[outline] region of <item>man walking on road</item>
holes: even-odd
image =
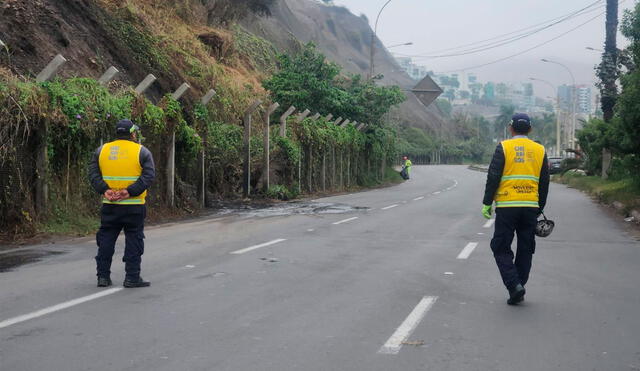
[[[136,142],[139,128],[129,120],[122,120],[116,124],[117,140],[105,144],[96,150],[89,167],[89,177],[93,189],[103,196],[101,212],[101,226],[96,236],[98,251],[96,258],[97,268],[97,287],[111,286],[110,269],[116,241],[123,228],[125,233],[125,248],[123,260],[126,274],[123,286],[128,288],[149,286],[150,282],[145,281],[140,277],[141,265],[141,257],[144,251],[144,222],[146,215],[145,199],[147,191],[155,177],[155,169],[152,154],[148,149]]]
[[[492,205],[495,200],[496,212],[495,230],[491,245],[492,250],[504,284],[509,292],[508,305],[515,305],[524,300],[525,291],[524,287],[528,280],[533,255],[535,251],[535,234],[537,219],[545,207],[549,188],[549,174],[545,150],[543,146],[534,142],[527,137],[532,128],[530,118],[525,114],[515,114],[509,127],[513,138],[502,142],[497,147],[489,167],[483,203],[482,213],[487,219],[491,218]],[[517,235],[517,250],[515,258],[511,247],[514,236],[514,231]]]

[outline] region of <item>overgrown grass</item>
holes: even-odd
[[[640,188],[632,179],[612,180],[604,180],[600,177],[596,176],[585,176],[568,173],[562,176],[554,176],[554,180],[560,183],[566,184],[571,187],[582,190],[592,195],[601,202],[608,203],[612,203],[615,201],[621,202],[625,207],[625,212],[640,208]]]
[[[43,223],[39,224],[37,228],[39,233],[40,232],[57,235],[74,236],[85,236],[96,232],[99,227],[100,223],[99,215],[90,215],[86,213],[79,213],[75,210],[64,209],[60,208],[52,212],[50,217],[45,219]]]

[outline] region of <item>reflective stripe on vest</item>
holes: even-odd
[[[538,207],[539,196],[538,192],[539,184],[539,178],[544,160],[545,150],[543,146],[527,138],[518,138],[514,139],[506,140],[501,143],[505,158],[505,164],[502,178],[498,190],[495,195],[496,207]]]
[[[132,141],[126,140],[117,140],[105,144],[102,148],[99,158],[99,164],[103,179],[106,182],[110,189],[119,190],[125,189],[132,184],[136,182],[142,173],[142,168],[139,158],[142,146]],[[106,204],[135,205],[140,205],[145,204],[146,191],[140,195],[123,200],[114,202],[103,198],[102,202]]]

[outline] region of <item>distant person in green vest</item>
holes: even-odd
[[[408,158],[407,156],[403,156],[403,164],[401,172],[401,176],[406,180],[410,179],[410,175],[412,163]]]
[[[97,264],[97,287],[111,286],[110,269],[117,239],[123,229],[125,236],[125,246],[123,259],[126,274],[123,286],[129,288],[150,286],[149,282],[143,280],[140,275],[141,267],[141,260],[144,250],[144,222],[146,215],[145,197],[155,177],[155,168],[151,151],[137,143],[138,127],[131,120],[120,120],[116,126],[116,140],[105,144],[97,149],[89,166],[89,179],[94,190],[102,196],[101,225],[96,237],[98,252],[95,259]]]

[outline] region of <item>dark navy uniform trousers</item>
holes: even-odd
[[[507,207],[503,208],[496,208],[495,232],[491,242],[491,247],[504,284],[509,290],[513,289],[517,284],[525,285],[528,280],[532,262],[532,256],[535,251],[535,231],[537,223],[538,208],[526,207]],[[517,248],[515,259],[511,246],[514,236],[514,232],[517,236]]]
[[[101,211],[101,225],[96,237],[98,248],[98,252],[95,258],[97,263],[97,277],[110,277],[110,269],[115,249],[115,243],[120,233],[124,228],[125,238],[125,247],[123,259],[127,278],[135,279],[140,276],[141,264],[141,258],[144,252],[144,221],[146,217],[146,205],[123,205],[103,204]]]

